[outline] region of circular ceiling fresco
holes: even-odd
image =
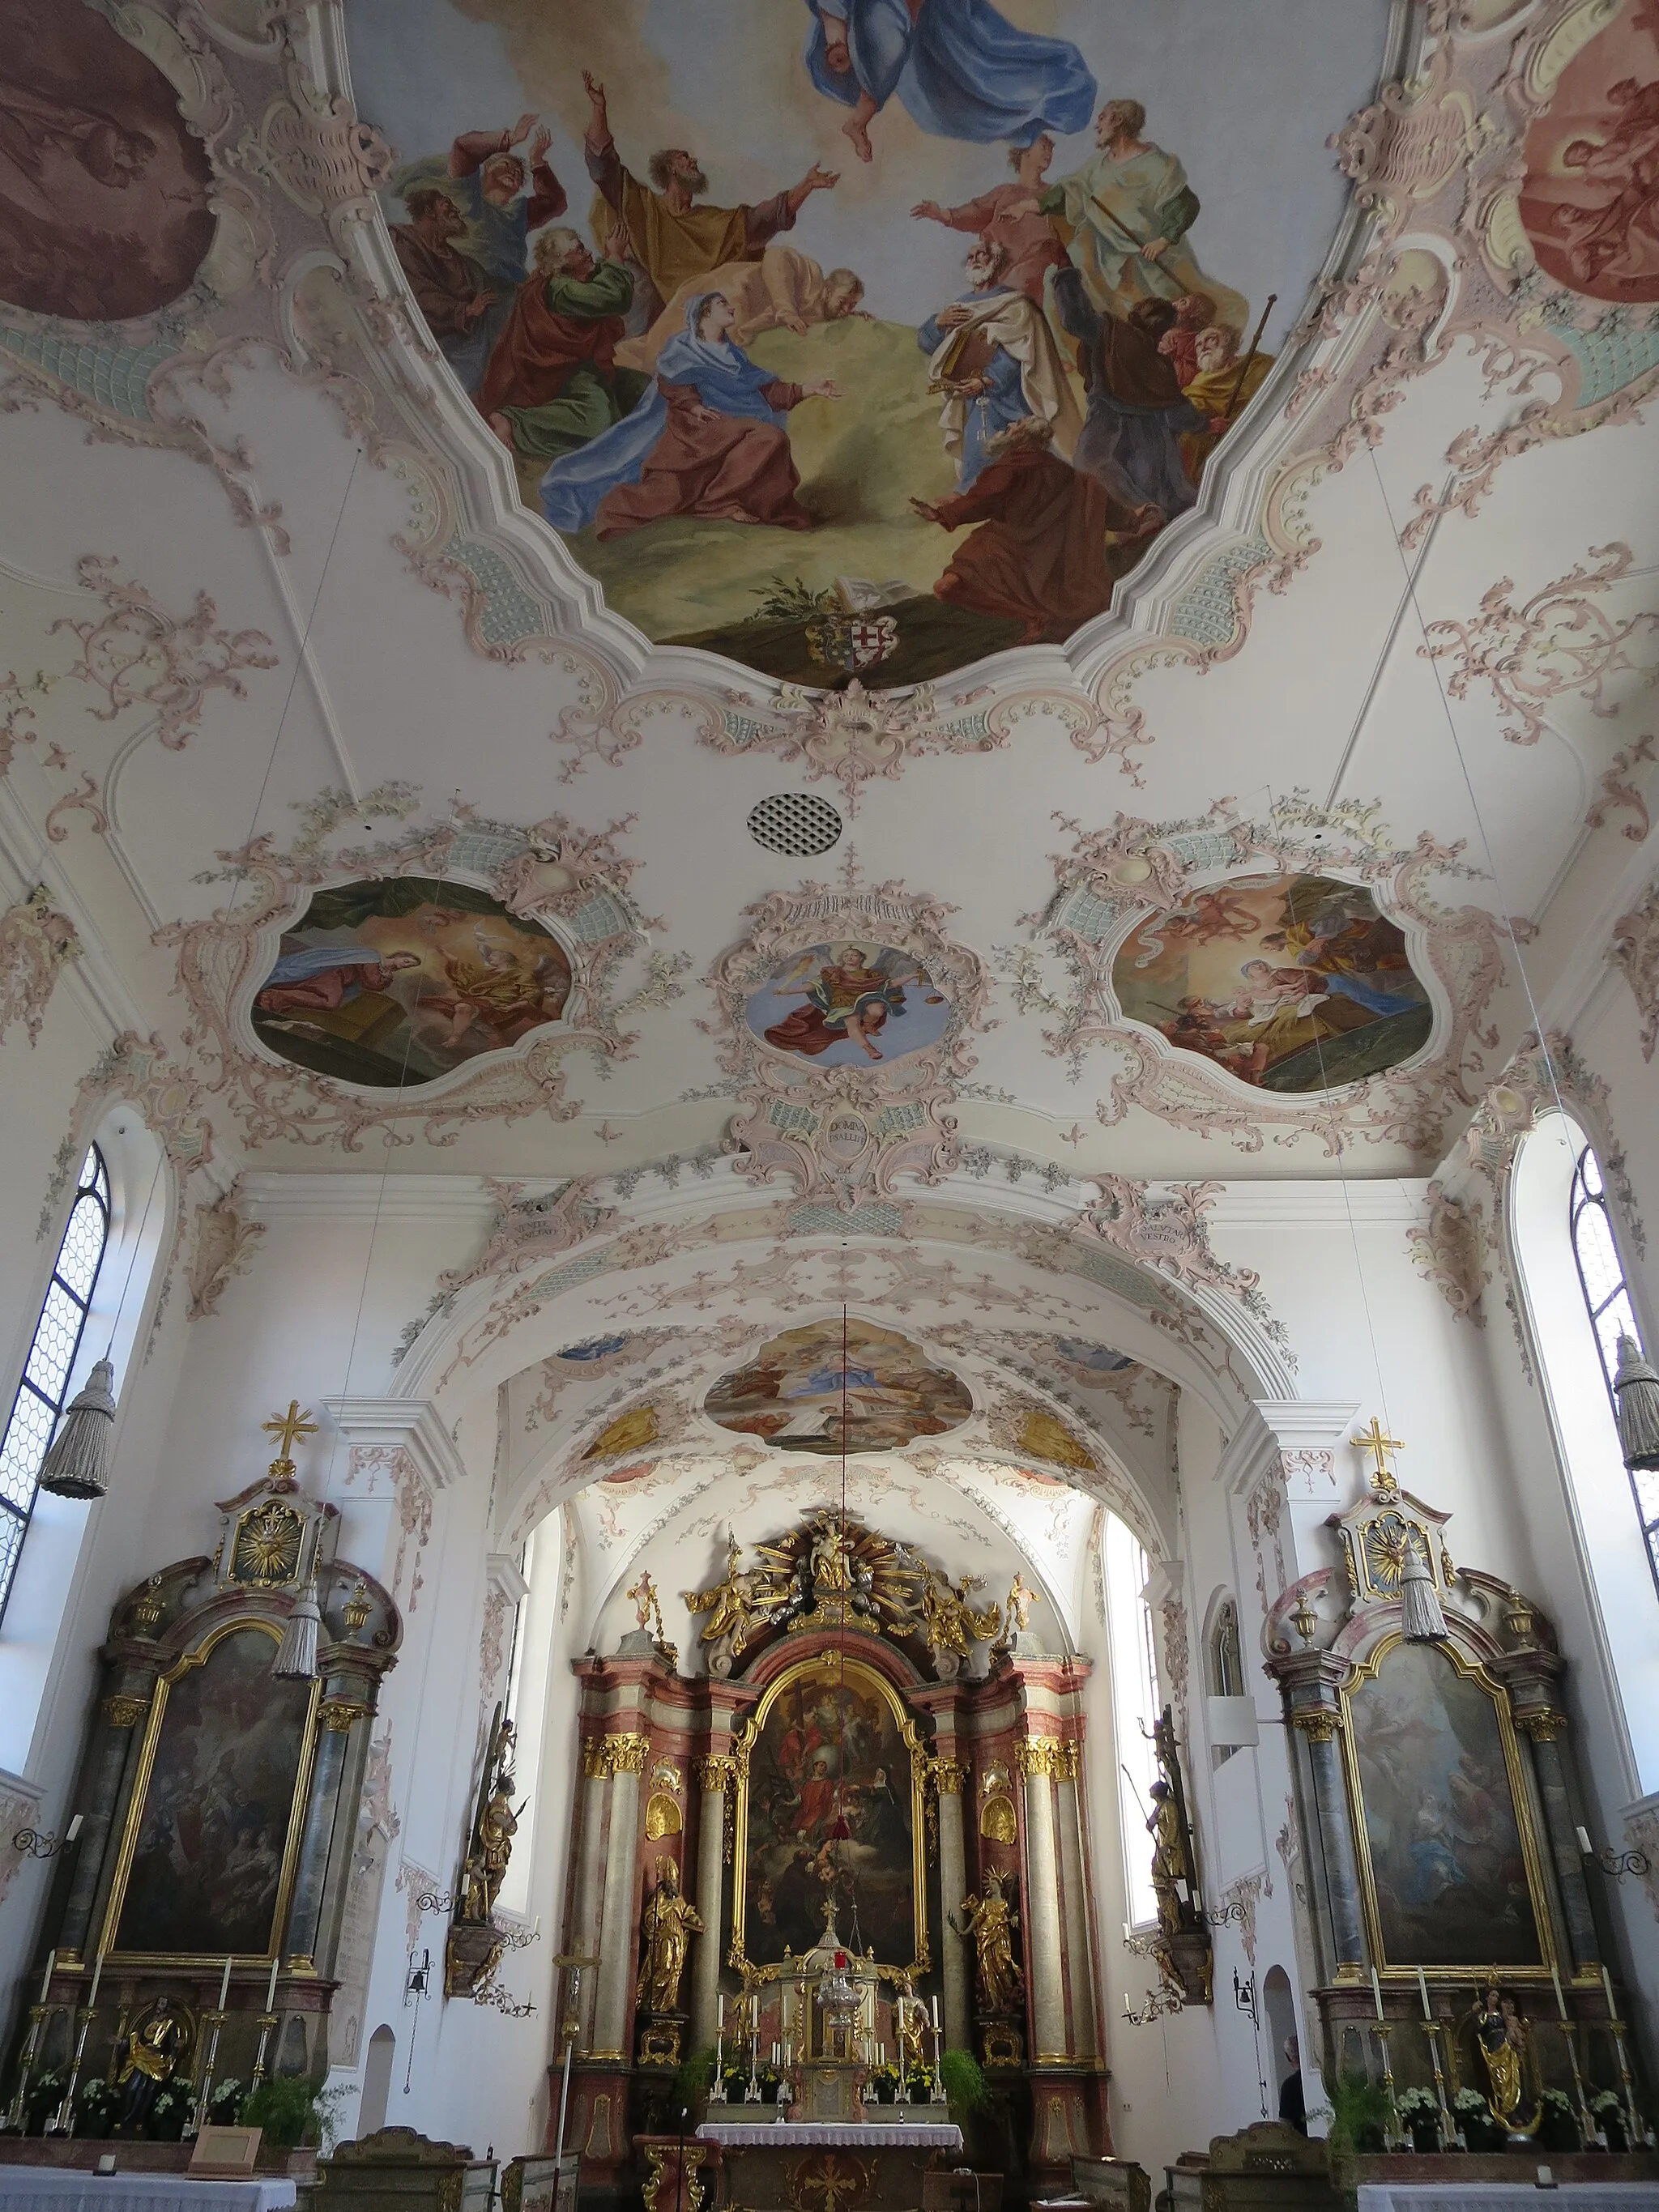
[[[151,62],[92,8],[75,0],[0,0],[0,298],[22,308],[84,320],[120,320],[151,313],[185,293],[211,244],[215,221],[209,205],[210,164],[179,114],[177,92]]]
[[[1324,140],[1373,91],[1388,14],[1382,0],[731,0],[664,9],[641,0],[357,0],[349,15],[358,106],[400,149],[386,213],[403,272],[452,374],[512,456],[520,498],[550,523],[616,610],[656,642],[702,646],[791,682],[913,684],[1018,643],[1062,641],[1108,606],[1115,583],[1196,499],[1205,466],[1261,384],[1337,230],[1346,195]]]

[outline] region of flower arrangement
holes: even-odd
[[[1629,2144],[1628,2118],[1623,2100],[1618,2093],[1611,2089],[1603,2089],[1589,2100],[1589,2109],[1603,2136],[1610,2150],[1624,2150]]]
[[[152,2140],[171,2142],[180,2140],[192,2103],[191,2093],[185,2086],[169,2080],[161,2084],[149,2109],[146,2131]]]
[[[898,2099],[902,2077],[899,2068],[896,2064],[885,2063],[867,2069],[866,2078],[873,2087],[876,2101],[883,2105],[894,2104]]]
[[[77,2136],[98,2139],[107,2136],[122,2100],[113,2085],[100,2078],[87,2082],[78,2091],[76,2105],[75,2131]]]
[[[27,2121],[26,2132],[43,2133],[51,2116],[61,2104],[67,2084],[67,2073],[62,2068],[33,2074],[29,2082],[26,2101]]]
[[[1439,2146],[1442,2124],[1441,2104],[1434,2093],[1423,2087],[1412,2087],[1396,2094],[1395,2110],[1402,2127],[1411,2135],[1414,2147],[1420,2152],[1435,2150]]]
[[[1543,2090],[1540,2099],[1541,2112],[1538,2139],[1543,2147],[1556,2151],[1572,2151],[1582,2148],[1579,2116],[1571,2099],[1564,2091],[1553,2087]]]
[[[1454,2112],[1471,2150],[1497,2147],[1503,2140],[1502,2130],[1493,2116],[1486,2098],[1477,2091],[1467,2087],[1459,2090],[1453,2101]]]
[[[910,2069],[904,2077],[904,2094],[911,2103],[931,2103],[933,2094],[933,2076],[931,2069],[923,2066]]]

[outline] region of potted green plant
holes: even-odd
[[[1540,2148],[1555,2152],[1574,2152],[1582,2148],[1580,2123],[1574,2105],[1565,2092],[1557,2088],[1547,2088],[1542,2092],[1538,2140]]]
[[[1617,2092],[1606,2088],[1589,2099],[1589,2110],[1606,2139],[1607,2148],[1612,2152],[1622,2152],[1629,2148],[1627,2116],[1621,2099]]]
[[[1437,2096],[1425,2087],[1413,2087],[1398,2094],[1395,2106],[1401,2125],[1410,2136],[1414,2150],[1421,2154],[1431,2154],[1439,2149],[1441,2136],[1441,2108]]]
[[[1504,2132],[1493,2117],[1486,2100],[1478,2091],[1467,2087],[1458,2090],[1454,2101],[1454,2115],[1471,2153],[1502,2148],[1504,2139]]]
[[[261,2127],[264,2144],[271,2148],[295,2149],[319,2139],[317,2086],[304,2075],[278,2075],[266,2079],[244,2100],[240,2117],[243,2124]]]
[[[673,2112],[688,2111],[698,2124],[706,2117],[708,2096],[714,2079],[717,2062],[717,2047],[711,2045],[683,2059],[674,2075],[670,2106]]]
[[[179,2142],[192,2106],[192,2094],[186,2086],[173,2080],[162,2082],[150,2106],[145,2130],[150,2139],[160,2142]]]
[[[1331,2085],[1332,2122],[1328,2140],[1336,2155],[1381,2152],[1385,2147],[1390,2120],[1390,2103],[1384,2089],[1361,2073],[1349,2071]]]
[[[982,2069],[970,2051],[961,2049],[945,2049],[939,2060],[939,2072],[951,2118],[966,2133],[972,2117],[990,2106],[990,2095]]]

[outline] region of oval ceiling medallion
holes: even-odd
[[[82,320],[122,320],[154,312],[184,294],[212,243],[215,222],[208,201],[212,173],[204,151],[183,125],[174,88],[145,55],[119,35],[102,14],[79,0],[0,0],[0,299],[24,309]]]
[[[763,1346],[751,1363],[720,1378],[708,1391],[704,1410],[720,1426],[792,1450],[834,1455],[899,1449],[921,1437],[940,1435],[967,1421],[974,1409],[969,1390],[955,1374],[934,1364],[905,1335],[859,1320],[836,1317],[782,1333]]]
[[[1606,301],[1636,303],[1659,301],[1659,228],[1655,222],[1654,149],[1656,118],[1659,113],[1659,18],[1652,6],[1631,6],[1617,13],[1563,69],[1546,110],[1527,134],[1521,214],[1540,263],[1547,274],[1576,292]]]
[[[277,957],[253,996],[252,1024],[262,1043],[292,1064],[345,1082],[378,1088],[411,1086],[441,1079],[471,1059],[513,1046],[533,1030],[559,1019],[569,994],[572,971],[563,949],[540,925],[512,914],[490,895],[462,883],[401,877],[357,881],[316,892],[303,916],[284,932]]]
[[[791,684],[912,686],[1012,646],[1065,641],[1109,606],[1115,583],[1196,500],[1205,465],[1259,388],[1339,226],[1348,193],[1324,142],[1374,90],[1385,11],[1370,0],[1262,11],[1215,0],[1051,0],[1039,10],[988,1],[744,0],[664,9],[644,0],[468,0],[460,22],[449,0],[355,0],[349,15],[358,110],[406,153],[384,205],[406,281],[454,378],[512,457],[520,499],[552,525],[615,609],[656,643],[702,647]]]

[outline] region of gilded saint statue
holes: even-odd
[[[956,1932],[975,1936],[981,1996],[986,2011],[1003,2015],[1018,2009],[1024,1980],[1012,1953],[1012,1933],[1017,1917],[1002,1892],[1003,1875],[994,1869],[988,1870],[985,1896],[981,1899],[970,1893],[961,1903],[962,1921]]]
[[[1150,1786],[1153,1808],[1146,1824],[1153,1841],[1152,1877],[1160,1929],[1172,1934],[1184,1923],[1183,1902],[1178,1885],[1186,1881],[1188,1864],[1186,1845],[1177,1802],[1168,1782],[1160,1778]]]
[[[457,1918],[465,1923],[488,1924],[492,1919],[494,1905],[507,1870],[522,1805],[515,1809],[512,1801],[514,1728],[498,1704],[489,1741],[472,1832],[462,1866]]]
[[[116,2076],[117,2086],[125,2091],[117,2124],[124,2129],[143,2130],[161,2087],[170,2079],[192,2040],[190,2025],[167,1997],[158,1997],[126,2035],[125,2053]]]
[[[907,1972],[897,1975],[892,2008],[894,2034],[901,2071],[905,2080],[927,2069],[925,2036],[928,2022],[927,2008],[915,1993],[912,1977]]]
[[[1522,2047],[1519,2025],[1511,2000],[1503,1998],[1496,1986],[1486,1986],[1474,2015],[1475,2039],[1487,2080],[1486,2100],[1497,2122],[1513,2130],[1522,2096]]]
[[[657,1883],[645,1904],[641,1917],[643,1954],[636,1989],[637,2002],[643,2009],[653,2014],[672,2014],[677,2011],[680,1984],[685,1966],[690,1935],[703,1933],[703,1923],[697,1911],[681,1893],[676,1862],[665,1853],[656,1860]]]

